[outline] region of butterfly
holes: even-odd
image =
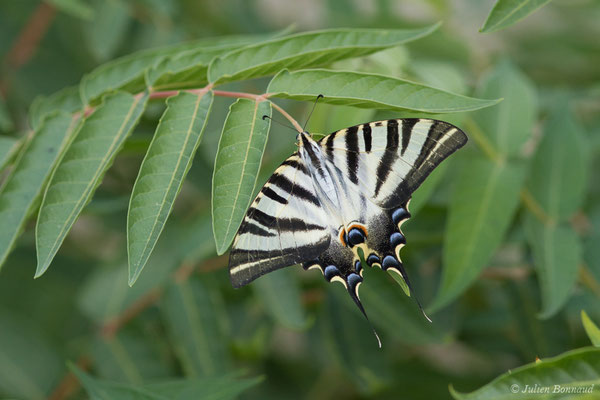
[[[240,287],[273,270],[301,263],[305,269],[318,269],[328,282],[341,282],[366,319],[368,318],[357,292],[363,280],[363,265],[379,267],[388,272],[398,274],[404,281],[410,293],[414,292],[398,253],[407,242],[400,226],[411,216],[408,206],[413,193],[437,165],[467,142],[466,134],[455,126],[446,122],[429,119],[406,118],[372,122],[354,126],[334,132],[316,142],[306,130],[297,134],[298,150],[281,164],[262,188],[249,208],[233,242],[229,260],[230,279],[234,287]],[[373,330],[381,348],[381,342]]]

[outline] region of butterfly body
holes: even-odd
[[[411,216],[408,207],[411,195],[435,167],[448,156],[466,143],[467,137],[459,128],[445,122],[427,119],[393,119],[354,126],[333,133],[316,142],[306,131],[298,134],[298,151],[282,163],[262,189],[250,207],[234,240],[230,257],[230,277],[234,287],[240,287],[273,270],[300,263],[307,269],[320,269],[326,280],[341,282],[366,317],[358,295],[358,288],[363,281],[362,265],[375,266],[400,275],[410,288],[410,283],[402,265],[399,252],[406,242],[400,226]]]

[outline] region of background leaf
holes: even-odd
[[[208,288],[200,279],[194,277],[187,281],[180,280],[175,282],[168,287],[161,303],[161,310],[177,355],[187,377],[221,376],[231,369],[231,364],[226,352],[226,342],[222,339],[228,335],[220,329],[219,319],[226,318],[226,315],[218,315],[224,310],[219,307],[222,301],[220,294]]]
[[[320,94],[325,95],[320,101],[324,103],[367,108],[373,108],[400,111],[410,110],[433,113],[445,113],[474,110],[496,104],[499,100],[489,100],[477,99],[451,93],[396,78],[379,75],[353,72],[344,72],[319,69],[290,72],[285,70],[276,75],[271,81],[267,90],[273,97],[290,98],[295,100],[312,101]]]
[[[466,124],[467,133],[485,154],[486,158],[471,156],[465,158],[462,167],[455,178],[456,183],[449,207],[449,214],[444,241],[443,258],[444,265],[439,291],[429,309],[436,311],[446,305],[471,285],[485,267],[502,241],[519,203],[519,197],[527,172],[527,165],[517,157],[525,143],[532,134],[534,117],[537,113],[536,96],[530,82],[508,62],[500,62],[480,84],[478,92],[483,95],[497,97],[505,96],[504,100],[494,108],[478,110],[474,115],[474,123]]]
[[[85,388],[92,400],[110,400],[114,399],[133,400],[163,400],[167,399],[182,400],[191,398],[219,400],[233,399],[250,387],[260,382],[260,378],[246,379],[234,379],[230,377],[225,377],[205,379],[176,380],[139,386],[130,385],[98,380],[92,377],[75,367],[70,367]]]
[[[167,361],[148,335],[141,335],[125,330],[115,334],[97,335],[91,347],[91,356],[99,375],[105,378],[120,382],[138,384],[169,375],[169,370]]]
[[[4,345],[0,346],[0,390],[4,393],[11,393],[16,397],[36,399],[46,398],[60,374],[62,369],[60,356],[56,351],[51,342],[37,325],[18,316],[14,315],[2,309],[0,315],[2,322],[0,326],[0,342]]]
[[[503,29],[512,25],[543,6],[550,2],[550,0],[497,0],[497,1],[487,18],[480,32],[493,32]]]
[[[36,278],[46,271],[64,239],[85,205],[88,203],[106,171],[110,166],[126,138],[132,131],[145,107],[147,95],[135,97],[124,93],[116,93],[105,98],[103,104],[96,109],[93,114],[86,118],[52,175],[41,205],[36,228],[36,240],[38,263]]]
[[[536,91],[529,79],[513,65],[509,61],[503,60],[496,65],[494,69],[489,72],[478,86],[476,93],[478,97],[487,98],[500,98],[505,99],[494,107],[481,109],[474,113],[474,119],[490,142],[496,152],[503,157],[511,157],[518,156],[524,145],[531,136],[537,115],[538,108]]]
[[[528,214],[525,223],[526,232],[533,251],[534,261],[536,266],[542,298],[542,309],[539,315],[543,318],[549,317],[556,313],[564,304],[570,295],[577,277],[577,271],[582,255],[582,249],[580,241],[576,234],[570,227],[551,223],[547,224],[537,219],[532,214]]]
[[[253,284],[254,292],[270,316],[278,323],[290,329],[303,329],[307,324],[304,308],[301,301],[301,294],[292,268],[284,268],[265,275],[259,279]]]
[[[258,102],[246,99],[238,99],[230,108],[220,139],[213,175],[212,209],[214,237],[218,254],[223,254],[231,243],[253,198],[254,190],[266,143],[270,125],[270,119],[263,120],[263,115],[271,116],[271,106],[269,102]]]
[[[0,231],[0,266],[2,266],[24,226],[29,215],[37,208],[47,181],[66,143],[79,120],[63,113],[59,113],[46,119],[42,126],[30,136],[21,151],[10,174],[0,188],[0,218],[3,227]]]
[[[473,157],[465,160],[459,173],[449,207],[449,215],[444,240],[443,258],[444,264],[440,286],[435,299],[429,309],[433,312],[438,310],[453,300],[469,286],[478,276],[503,238],[514,214],[519,201],[519,194],[525,178],[525,167],[517,163],[505,164],[498,164],[480,157]]]
[[[81,0],[45,0],[58,8],[60,10],[75,17],[87,20],[90,20],[94,15],[94,11],[85,1]]]
[[[129,9],[127,4],[120,0],[92,0],[91,5],[93,8],[93,19],[86,23],[84,33],[88,48],[97,60],[102,61],[106,61],[117,51],[119,46],[124,39],[130,24],[132,20],[129,14]]]
[[[284,68],[301,68],[325,65],[341,59],[360,56],[370,54],[383,49],[396,46],[425,36],[436,30],[440,24],[436,24],[425,28],[412,30],[334,29],[322,31],[300,33],[254,45],[232,52],[216,59],[211,63],[208,73],[209,81],[214,84],[243,79],[253,78],[273,74]]]
[[[582,323],[589,338],[592,343],[595,347],[600,347],[600,330],[589,317],[583,309],[581,312],[581,317]]]
[[[532,164],[528,185],[532,200],[536,208],[530,211],[525,222],[529,242],[533,250],[535,263],[540,283],[542,299],[542,308],[540,315],[546,318],[556,313],[569,297],[576,280],[578,266],[582,258],[582,247],[579,239],[571,227],[566,224],[567,220],[582,204],[586,182],[587,164],[587,147],[578,127],[572,120],[567,103],[561,101],[546,125],[544,135]]]
[[[587,181],[588,149],[587,141],[581,132],[580,127],[575,124],[570,114],[568,104],[561,102],[560,106],[556,108],[545,125],[544,134],[532,163],[528,186],[534,199],[548,216],[554,219],[563,220],[570,217],[581,205],[583,201]]]
[[[167,108],[162,117],[152,141],[143,161],[131,195],[128,216],[129,285],[133,284],[141,272],[151,253],[161,233],[185,178],[191,166],[192,161],[201,139],[213,99],[212,92],[200,94],[181,93],[167,100]]]

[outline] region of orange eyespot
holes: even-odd
[[[347,247],[347,244],[345,239],[346,235],[345,227],[344,229],[343,226],[340,230],[339,235],[339,239],[340,241],[344,247]]]
[[[350,231],[355,228],[359,230],[364,234],[365,238],[368,237],[368,233],[367,229],[364,225],[356,223],[354,223],[349,226],[348,231]]]
[[[339,235],[339,239],[344,247],[352,247],[357,244],[362,243],[365,241],[368,235],[367,229],[364,225],[357,223],[353,223],[349,225],[347,230],[343,227],[340,228]],[[354,228],[355,229],[360,232],[353,232]]]

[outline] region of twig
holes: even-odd
[[[5,77],[0,84],[0,90],[4,97],[9,90],[11,80],[9,75],[25,64],[32,58],[36,51],[42,38],[44,37],[54,18],[56,13],[55,7],[41,0],[36,8],[12,45],[5,57],[4,62],[6,68],[8,77]]]
[[[257,101],[267,101],[271,94],[264,94],[260,95],[243,92],[234,92],[218,90],[213,90],[213,94],[216,96],[235,98],[242,98],[251,99]],[[275,103],[271,102],[271,105],[289,121],[299,133],[303,131],[303,130],[299,123],[288,113]],[[150,99],[159,99],[171,97],[180,92],[178,91],[158,91],[150,94]],[[209,85],[204,88],[187,90],[187,92],[194,93],[204,93],[212,88],[212,85]]]
[[[63,377],[56,388],[48,398],[48,400],[62,400],[67,398],[77,390],[80,386],[79,382],[75,375],[70,371]],[[83,356],[77,361],[76,365],[81,369],[85,370],[89,369],[90,365],[90,361],[87,357]]]
[[[521,281],[525,279],[530,275],[533,270],[531,266],[525,264],[520,266],[510,267],[495,267],[491,266],[484,269],[480,277],[486,279],[498,280],[502,280]]]
[[[493,161],[497,163],[502,162],[502,158],[500,154],[495,150],[493,145],[487,138],[477,123],[471,118],[468,118],[464,121],[471,136],[479,147],[488,158]]]
[[[35,53],[41,40],[47,31],[56,13],[55,7],[45,1],[41,1],[16,39],[6,57],[5,61],[8,67],[15,70],[28,62]]]
[[[136,316],[149,307],[158,301],[162,294],[163,290],[160,288],[155,288],[148,292],[120,314],[112,318],[102,325],[100,334],[106,338],[111,338],[117,333],[119,329]]]
[[[600,298],[600,283],[598,282],[585,263],[582,263],[579,268],[578,273],[579,271],[579,280],[582,284],[593,292],[596,296]]]
[[[533,196],[527,188],[523,188],[520,193],[520,197],[522,202],[529,211],[539,220],[546,225],[552,226],[552,225],[556,224],[556,220],[545,212],[542,207]]]

